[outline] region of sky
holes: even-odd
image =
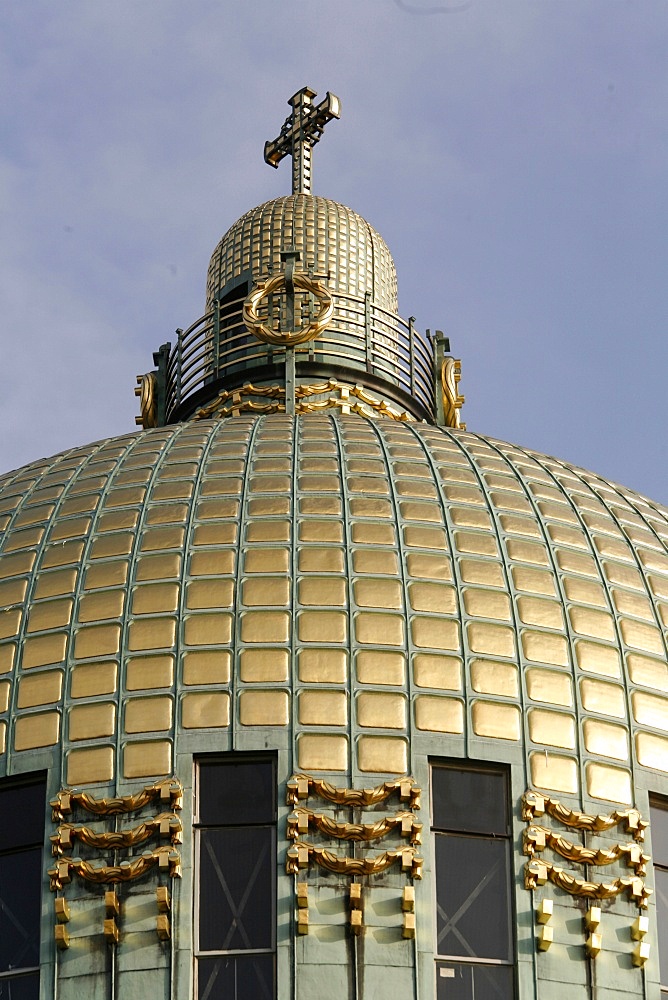
[[[340,96],[342,112],[315,149],[313,191],[355,208],[385,237],[398,266],[400,314],[415,316],[417,329],[443,329],[462,364],[463,417],[471,430],[564,458],[668,504],[667,396],[668,344],[668,0],[263,0],[57,0],[0,0],[0,323],[0,472],[135,427],[135,375],[152,369],[152,352],[203,313],[207,260],[220,237],[246,209],[290,190],[289,160],[274,171],[263,162],[263,143],[279,134],[290,96],[304,85]]]

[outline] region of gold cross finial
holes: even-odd
[[[340,117],[340,100],[328,91],[324,100],[318,105],[312,105],[312,99],[316,96],[316,92],[305,86],[289,99],[288,103],[293,108],[286,120],[277,139],[265,142],[264,155],[265,162],[277,168],[280,161],[287,155],[292,156],[292,193],[311,193],[311,149],[319,141],[325,126],[331,119]]]

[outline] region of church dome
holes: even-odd
[[[4,478],[0,486],[2,611],[0,654],[4,710],[0,740],[6,757],[48,756],[70,786],[172,774],[183,740],[190,747],[263,743],[269,732],[291,734],[295,768],[360,781],[409,772],[420,752],[459,753],[510,761],[521,755],[531,786],[600,803],[633,804],[634,777],[650,770],[668,774],[668,673],[665,642],[668,625],[668,516],[664,507],[566,463],[478,435],[418,424],[351,416],[275,415],[187,423],[113,439],[30,465]]]
[[[328,279],[328,288],[362,301],[368,293],[379,307],[391,313],[398,313],[396,270],[386,242],[360,215],[344,205],[326,198],[304,193],[296,193],[271,200],[248,211],[224,235],[212,254],[207,275],[207,310],[211,308],[215,298],[244,276],[252,280],[280,271],[282,267],[281,251],[291,244],[300,254],[299,268]]]
[[[466,430],[460,420],[459,365],[441,331],[423,336],[397,313],[395,265],[382,238],[354,211],[310,193],[312,147],[339,110],[338,98],[303,89],[291,98],[292,113],[264,153],[268,164],[292,156],[293,193],[248,211],[224,236],[210,260],[205,314],[154,353],[155,370],[138,377],[142,430],[34,462],[0,480],[0,997],[156,996],[159,1000],[353,1000],[390,995],[409,1000],[545,1000],[568,984],[568,997],[657,997],[668,971],[668,509],[561,460]]]

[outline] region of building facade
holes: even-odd
[[[127,1000],[142,996],[183,1000],[496,1000],[658,998],[668,987],[668,510],[646,498],[562,461],[467,431],[460,421],[459,366],[442,334],[422,335],[398,314],[395,265],[383,239],[354,211],[310,192],[312,148],[340,108],[336,97],[297,93],[279,137],[264,148],[268,164],[292,157],[293,193],[250,210],[225,235],[210,258],[205,315],[154,354],[155,368],[139,379],[142,429],[35,462],[0,479],[0,1000]]]

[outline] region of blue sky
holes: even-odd
[[[416,315],[418,329],[443,328],[462,364],[468,428],[559,456],[668,503],[667,393],[668,243],[668,3],[664,0],[253,0],[244,3],[227,0],[118,0],[112,5],[86,0],[0,0],[0,84],[4,97],[0,151],[0,313],[2,330],[0,471],[65,448],[134,428],[134,375],[150,368],[152,351],[203,313],[207,260],[221,234],[249,207],[290,189],[288,163],[273,171],[261,159],[264,141],[277,135],[291,94],[305,84],[340,95],[343,110],[314,152],[314,192],[342,201],[364,215],[385,237],[397,261],[401,315]]]

